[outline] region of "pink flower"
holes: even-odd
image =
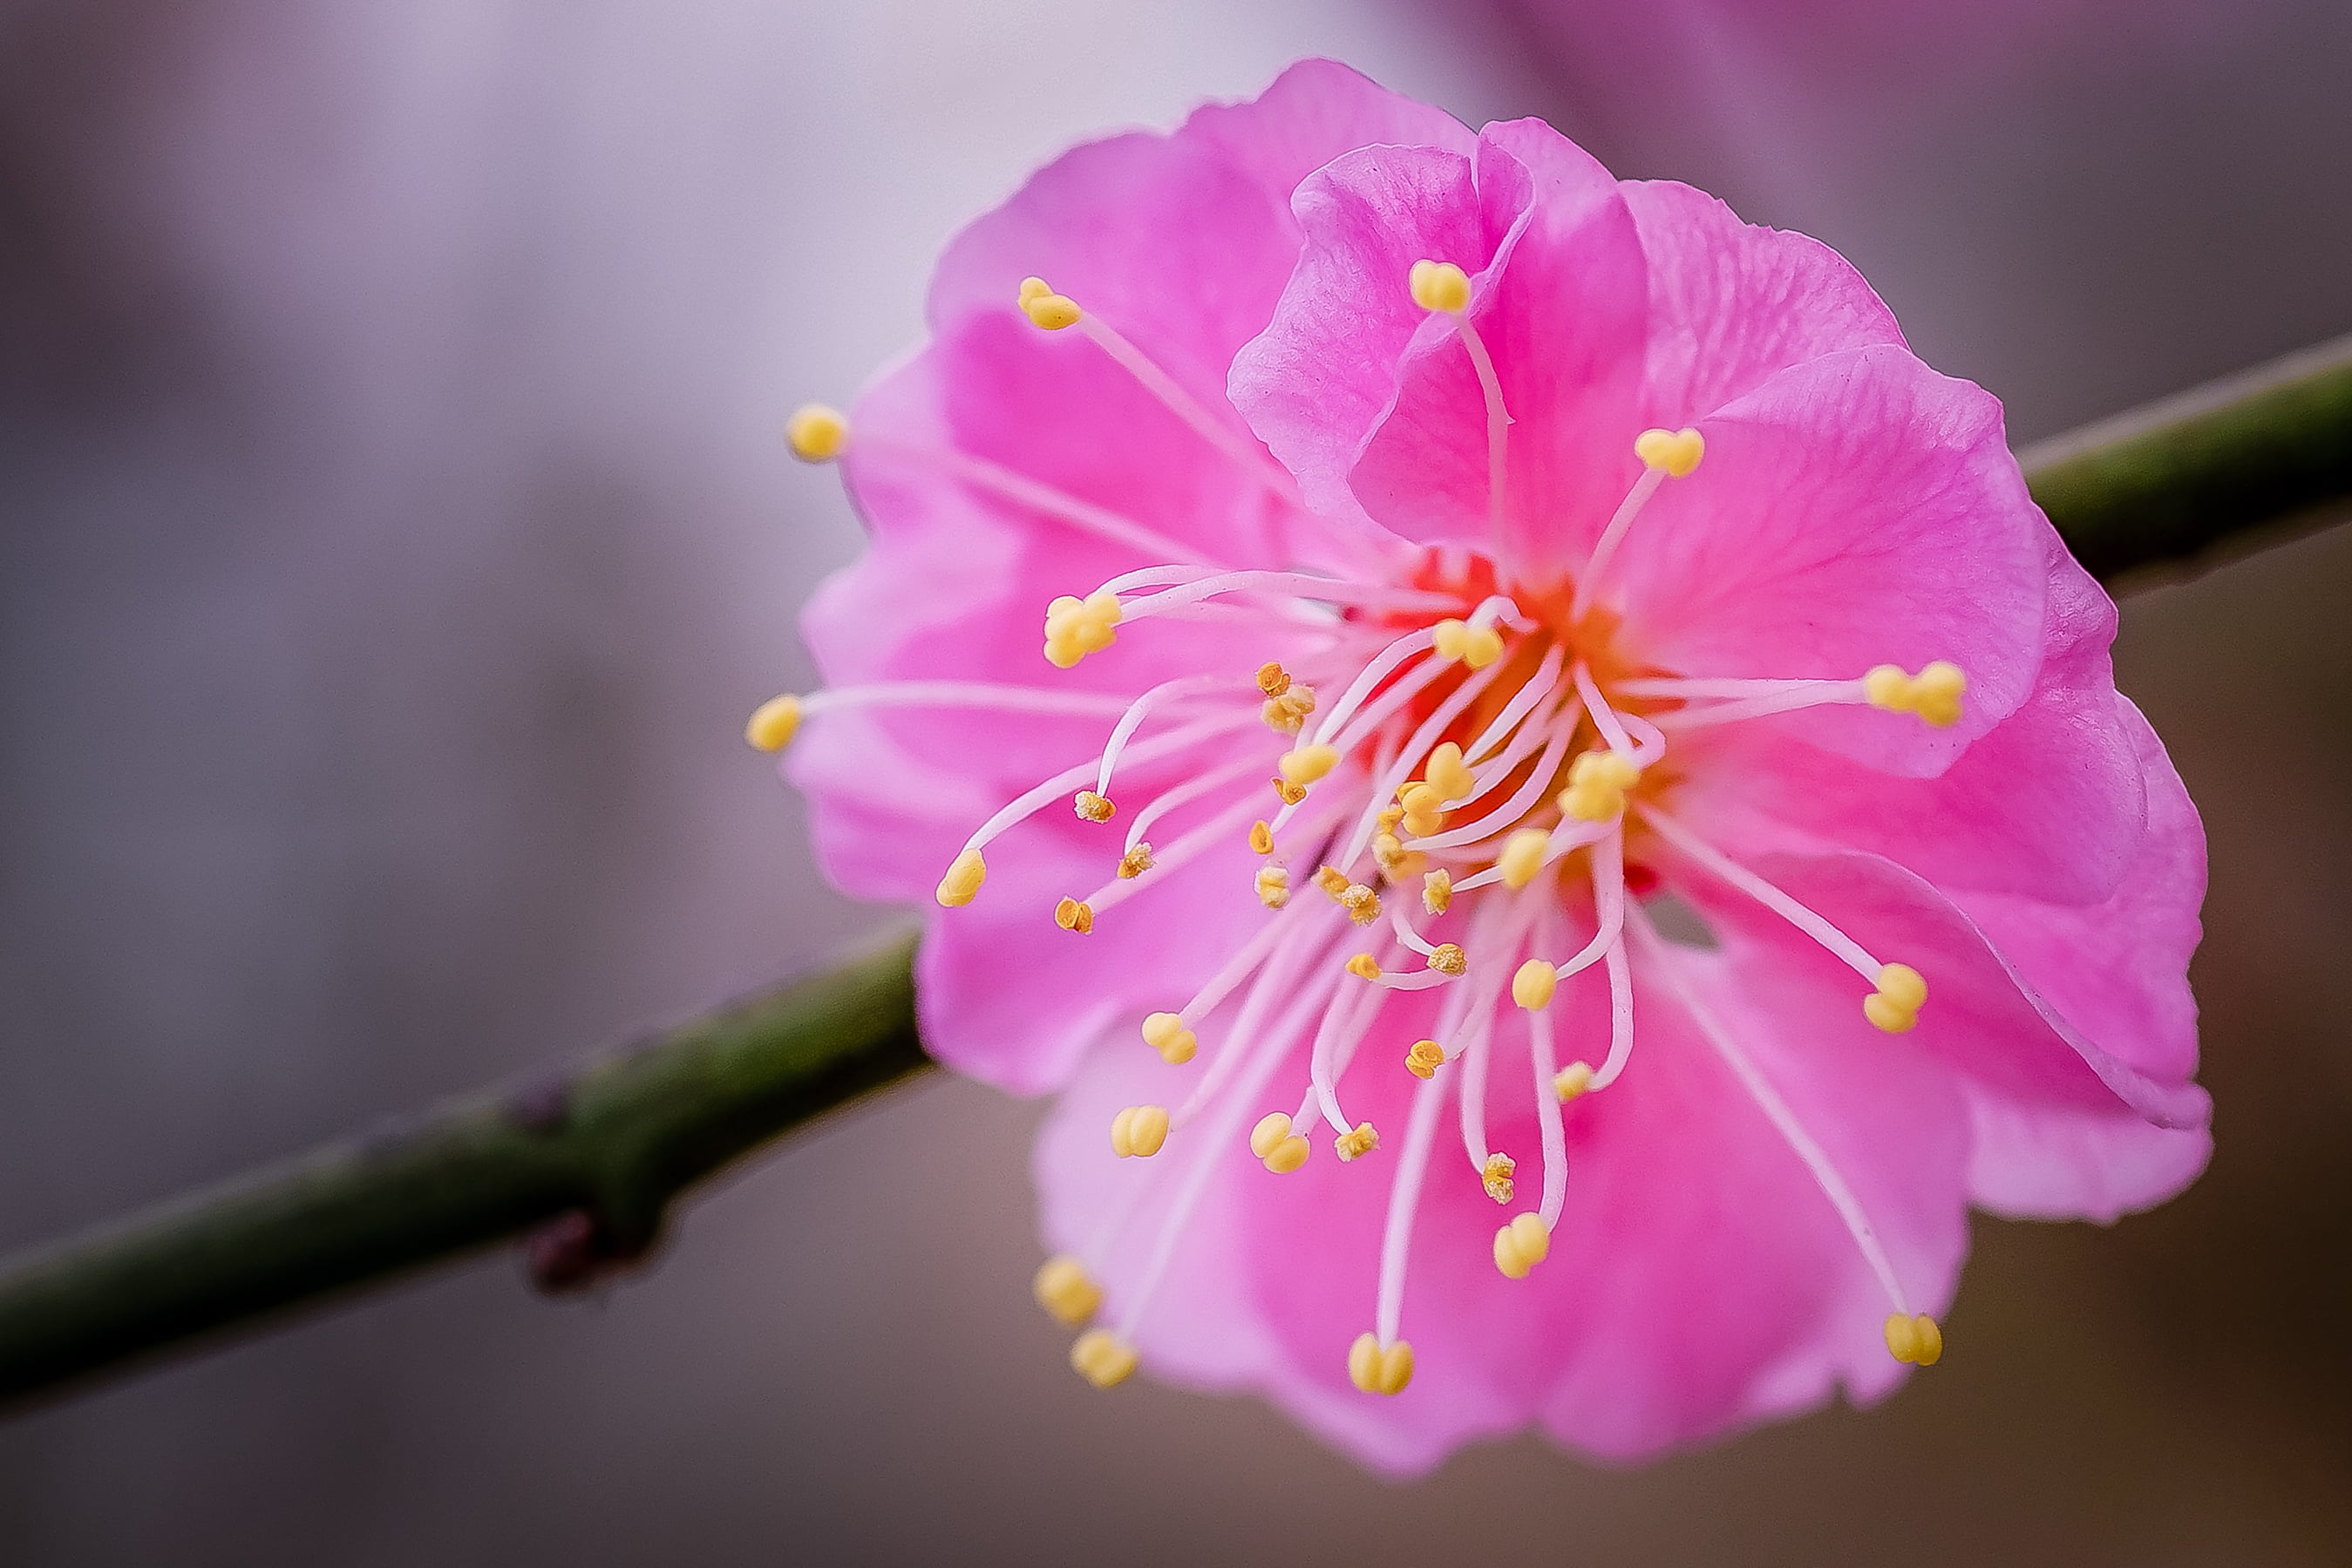
[[[946,1063],[1013,1091],[1062,1095],[1036,1155],[1052,1260],[1039,1296],[1075,1324],[1081,1372],[1261,1391],[1378,1469],[1417,1470],[1466,1439],[1538,1425],[1568,1445],[1623,1459],[1848,1396],[1871,1401],[1937,1353],[1974,1204],[2005,1214],[2108,1218],[2177,1191],[2207,1158],[2186,962],[2198,936],[2202,833],[2158,742],[2110,679],[2113,609],[2030,502],[1990,395],[1924,367],[1863,279],[1818,243],[1753,226],[1684,185],[1620,182],[1538,121],[1467,129],[1329,63],[1305,63],[1255,100],[1072,151],[951,245],[932,287],[929,341],[840,416],[805,410],[793,432],[803,456],[841,455],[874,547],[819,594],[804,626],[831,686],[763,708],[753,738],[793,751],[828,873],[860,896],[936,902],[918,974],[926,1038]]]

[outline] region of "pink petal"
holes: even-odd
[[[1785,371],[1699,423],[1707,444],[1705,464],[1687,479],[1666,482],[1629,534],[1602,601],[1621,604],[1640,642],[1628,653],[1684,675],[1854,678],[1882,662],[1914,670],[1937,658],[1959,664],[1969,679],[1965,717],[1948,731],[1890,723],[1875,709],[1819,708],[1790,716],[1787,728],[1823,748],[1887,772],[1932,776],[2026,700],[2040,665],[2045,610],[2046,530],[2006,444],[1998,402],[1971,384],[1936,374],[1898,347],[1843,350]],[[1639,468],[1629,450],[1619,460],[1618,482],[1629,486]]]
[[[1757,849],[1850,847],[1885,855],[1946,889],[1979,889],[2065,904],[2094,904],[2112,894],[2141,844],[2148,807],[2136,720],[2117,706],[2108,652],[2115,627],[2113,604],[2045,526],[2050,577],[2049,652],[2029,702],[1998,724],[1938,777],[1902,779],[1827,753],[1791,735],[1792,716],[1769,717],[1695,735],[1685,754],[1694,786],[1676,810],[1716,840]],[[1897,733],[1919,722],[1909,715],[1873,715],[1879,727]]]
[[[1696,873],[1674,883],[1717,928],[1772,946],[1782,961],[1752,976],[1759,1008],[1804,1021],[1819,1039],[1874,1043],[1881,1051],[1910,1049],[1935,1056],[1989,1090],[2025,1102],[2109,1113],[2121,1103],[2160,1127],[2200,1128],[2210,1113],[2205,1092],[2172,1074],[2155,1075],[2133,1064],[2145,1044],[2130,1038],[2092,1039],[2035,990],[2020,964],[1990,945],[1984,931],[1925,881],[1877,856],[1849,852],[1811,856],[1781,854],[1755,857],[1751,868],[1885,961],[1908,963],[1925,976],[1930,992],[1916,1030],[1894,1043],[1864,1020],[1860,1003],[1873,988],[1846,966],[1760,905]],[[2027,953],[2025,961],[2040,967],[2064,963],[2063,953]]]
[[[1649,314],[1643,418],[1669,429],[1692,423],[1755,389],[1781,371],[1839,350],[1906,343],[1891,313],[1854,267],[1828,247],[1804,235],[1742,223],[1723,202],[1677,182],[1626,182],[1621,188],[1636,225],[1648,268]]]
[[[1305,177],[1347,152],[1373,145],[1438,147],[1467,155],[1477,147],[1477,135],[1449,114],[1385,89],[1346,65],[1328,59],[1305,59],[1290,67],[1255,100],[1206,106],[1189,117],[1177,137],[1213,146],[1284,204]]]

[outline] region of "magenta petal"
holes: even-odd
[[[1626,182],[1621,188],[1636,225],[1648,268],[1650,313],[1644,394],[1646,422],[1672,429],[1689,424],[1754,390],[1779,371],[1837,350],[1879,345],[1906,346],[1894,317],[1857,271],[1829,247],[1804,235],[1742,223],[1721,201],[1675,182]]]
[[[1507,192],[1512,229],[1496,242],[1494,260],[1475,281],[1469,318],[1493,356],[1511,427],[1504,559],[1523,580],[1554,580],[1580,560],[1629,486],[1643,354],[1647,281],[1640,241],[1617,185],[1595,162],[1538,121],[1488,128],[1477,162],[1477,183],[1491,206]],[[1449,327],[1439,321],[1414,340],[1398,364],[1393,403],[1350,475],[1353,490],[1370,516],[1393,530],[1421,539],[1491,539],[1486,402],[1468,355]]]
[[[2167,1079],[2187,1079],[2198,1065],[2196,1008],[2187,979],[2187,967],[2202,934],[2199,913],[2206,885],[2205,838],[2195,808],[2146,718],[2124,697],[2110,699],[2143,772],[2147,808],[2144,832],[2118,884],[2107,898],[2092,904],[2045,904],[2005,894],[1958,892],[1953,898],[2053,1010],[2142,1072]]]
[[[1206,106],[1192,114],[1177,137],[1211,145],[1284,204],[1306,177],[1347,152],[1371,145],[1430,146],[1467,155],[1476,148],[1478,136],[1449,114],[1387,90],[1348,66],[1328,59],[1307,59],[1291,66],[1255,100]]]
[[[2201,1173],[2211,1154],[2211,1136],[2208,1128],[2173,1129],[2155,1126],[2126,1110],[2105,1112],[2021,1103],[1970,1082],[1966,1086],[1973,1137],[1968,1192],[1971,1202],[1996,1213],[2019,1218],[2111,1220],[2171,1197]]]
[[[2133,1064],[2144,1043],[2129,1037],[2094,1040],[2035,989],[2020,966],[1992,946],[1985,932],[1928,883],[1891,862],[1867,853],[1758,856],[1751,868],[1886,961],[1908,963],[1927,978],[1928,1000],[1905,1046],[1932,1054],[1977,1083],[2023,1102],[2107,1112],[2121,1103],[2159,1127],[2200,1128],[2210,1116],[2210,1098],[2179,1075],[2151,1073]],[[1807,1023],[1820,1039],[1887,1042],[1864,1019],[1860,1005],[1873,986],[1774,914],[1711,881],[1676,884],[1693,894],[1717,926],[1773,947],[1781,961],[1751,976],[1760,1006]]]
[[[2147,819],[2140,723],[2116,698],[2108,653],[2116,625],[2113,604],[2052,534],[2046,539],[2051,568],[2047,656],[2032,696],[1936,778],[1895,777],[1826,753],[1789,734],[1794,716],[1766,719],[1694,737],[1696,792],[1683,813],[1720,841],[1741,841],[1757,850],[1792,841],[1863,849],[1895,861],[1945,889],[1977,889],[2061,904],[2095,904],[2112,894],[2142,844]],[[1886,716],[1878,721],[1889,727],[1916,723],[1907,716]]]
[[[1301,183],[1291,203],[1304,236],[1304,249],[1266,330],[1238,351],[1230,372],[1230,397],[1262,439],[1296,476],[1309,507],[1329,516],[1349,517],[1360,510],[1348,481],[1370,434],[1395,396],[1398,360],[1417,335],[1433,336],[1436,329],[1410,296],[1407,280],[1412,263],[1424,258],[1449,260],[1474,273],[1484,268],[1502,234],[1491,230],[1469,156],[1439,148],[1373,147],[1347,154]]]
[[[1822,747],[1888,772],[1931,775],[2025,701],[2041,664],[2046,581],[2045,528],[2006,445],[1999,403],[1976,386],[1936,374],[1897,347],[1842,350],[1785,371],[1701,422],[1707,456],[1691,477],[1664,485],[1628,537],[1605,599],[1622,604],[1637,656],[1686,675],[1853,678],[1883,662],[1915,670],[1934,659],[1958,663],[1969,679],[1965,717],[1945,731],[1865,708],[1818,708],[1788,717],[1786,728]],[[1629,454],[1622,478],[1630,485],[1635,466]]]

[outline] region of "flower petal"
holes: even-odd
[[[1628,536],[1601,601],[1622,606],[1635,657],[1688,675],[1854,678],[1882,662],[1916,669],[1935,659],[1959,664],[1969,680],[1965,716],[1950,729],[1891,724],[1875,709],[1818,708],[1790,716],[1787,727],[1823,748],[1887,772],[1932,776],[2026,700],[2042,661],[2047,580],[2046,529],[2005,443],[1999,402],[1972,384],[1937,375],[1898,347],[1843,350],[1782,372],[1700,423],[1707,457],[1691,477],[1664,485]],[[1635,466],[1630,454],[1618,460],[1628,485]]]

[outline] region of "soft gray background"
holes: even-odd
[[[792,617],[812,582],[857,547],[832,477],[791,465],[775,432],[803,395],[840,396],[916,333],[921,280],[941,239],[1069,138],[1257,88],[1294,55],[1335,52],[1471,120],[1544,111],[1626,172],[1681,175],[1845,248],[1886,292],[1925,355],[2002,393],[2022,441],[2352,327],[2352,21],[2341,2],[2121,7],[2023,50],[1829,52],[1795,26],[1675,45],[1596,5],[1562,29],[1538,5],[973,3],[0,0],[0,1245],[32,1241],[498,1076],[604,1044],[820,956],[885,919],[817,886],[794,801],[736,737],[750,705],[807,676]],[[589,1302],[539,1301],[497,1257],[0,1425],[0,1561],[44,1565],[1178,1562],[2335,1563],[2352,1557],[2350,967],[2352,676],[2341,643],[2352,536],[2322,537],[2130,601],[2118,661],[2208,813],[2215,881],[2199,977],[2221,1153],[2188,1197],[2110,1230],[1982,1224],[1943,1365],[1878,1413],[1835,1412],[1632,1474],[1594,1470],[1528,1441],[1468,1453],[1418,1486],[1373,1483],[1251,1403],[1081,1386],[1034,1306],[1025,1145],[1036,1108],[936,1080],[804,1138],[696,1207],[659,1266]]]

